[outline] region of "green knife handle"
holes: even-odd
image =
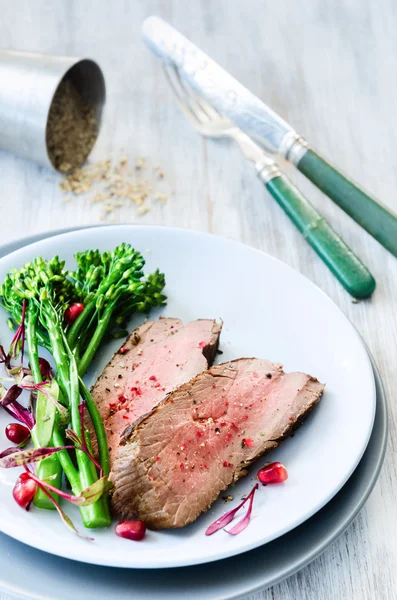
[[[362,190],[334,167],[316,153],[313,149],[309,148],[297,164],[297,168],[321,190],[347,213],[362,227],[395,256],[397,257],[397,216],[387,208]]]
[[[376,285],[374,278],[359,259],[316,210],[300,192],[297,188],[290,183],[284,176],[280,175],[267,180],[266,171],[261,171],[259,175],[269,192],[283,209],[316,252],[348,292],[355,298],[365,298],[372,294]]]

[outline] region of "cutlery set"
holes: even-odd
[[[380,243],[397,257],[397,216],[386,207],[363,191],[337,168],[326,161],[288,124],[253,94],[197,47],[167,23],[157,17],[150,17],[143,23],[143,37],[150,49],[162,60],[166,74],[183,114],[199,133],[208,137],[224,137],[234,139],[239,145],[244,156],[254,164],[258,175],[267,189],[346,290],[355,298],[369,297],[375,289],[375,279],[360,260],[312,205],[288,179],[277,164],[269,155],[281,156],[291,163]]]
[[[178,104],[186,118],[201,135],[214,138],[230,138],[238,144],[245,158],[253,164],[260,180],[322,260],[347,291],[356,299],[369,297],[376,288],[375,279],[367,268],[324,218],[283,173],[276,161],[280,157],[290,162],[315,185],[397,258],[397,215],[365,192],[338,169],[323,158],[292,127],[200,49],[162,19],[154,16],[144,20],[142,29],[145,42],[160,59]],[[55,92],[65,77],[70,78],[82,94],[83,98],[94,106],[99,131],[102,110],[105,100],[105,82],[99,66],[91,60],[0,50],[0,148],[33,160],[42,165],[55,168],[50,159],[46,133],[49,113]]]

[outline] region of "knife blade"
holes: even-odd
[[[220,112],[226,115],[241,129],[261,146],[271,153],[276,153],[291,140],[299,137],[290,125],[288,124],[251,92],[201,50],[180,33],[167,23],[158,17],[152,16],[145,20],[142,27],[143,38],[152,51],[166,64],[175,66],[180,72],[182,77],[190,84],[193,89],[203,96]]]

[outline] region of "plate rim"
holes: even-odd
[[[277,584],[298,572],[317,558],[334,542],[338,539],[357,516],[370,495],[378,479],[383,463],[387,447],[388,432],[387,405],[387,399],[383,383],[377,366],[369,350],[368,351],[375,374],[378,389],[377,402],[377,419],[381,419],[379,424],[376,420],[371,439],[373,443],[377,443],[378,449],[377,457],[372,467],[371,475],[366,484],[359,500],[348,514],[343,518],[338,526],[334,527],[334,521],[328,521],[330,525],[330,534],[307,553],[290,568],[285,568],[284,571],[269,581],[264,581],[253,586],[248,586],[235,594],[213,596],[212,600],[241,600],[249,594],[255,593]],[[14,594],[13,600],[53,600],[48,595],[44,596],[40,593],[33,595],[13,585],[4,587],[4,579],[0,584],[0,592]],[[20,546],[28,552],[48,554],[50,559],[75,562],[70,559],[65,559],[31,547],[9,537],[10,541]],[[351,480],[354,474],[340,491],[330,502],[337,503],[342,501],[337,497],[352,484]],[[296,534],[300,528],[305,529],[310,519],[289,534]],[[268,546],[279,543],[289,533],[269,543]],[[321,512],[327,508],[325,507],[311,518],[315,519],[321,517]],[[372,449],[367,448],[365,455],[373,457]],[[249,559],[248,555],[255,551],[241,555],[242,560]],[[182,570],[196,569],[194,567],[181,567]],[[83,564],[84,568],[90,568],[89,564]],[[366,478],[364,474],[359,474],[361,479]],[[351,490],[356,494],[357,486]],[[198,568],[207,568],[206,564]],[[226,562],[234,559],[225,559]],[[361,462],[356,471],[360,469]]]
[[[96,228],[116,229],[122,227],[129,229],[139,228],[152,231],[157,229],[172,232],[177,232],[202,237],[214,238],[228,243],[236,247],[241,246],[264,256],[274,262],[279,264],[285,269],[304,278],[311,288],[315,288],[316,292],[320,292],[325,298],[345,319],[350,326],[357,339],[364,348],[366,357],[372,376],[374,401],[371,425],[361,453],[350,471],[331,495],[313,512],[306,513],[299,522],[292,527],[281,528],[279,534],[270,540],[260,543],[256,540],[249,543],[242,549],[236,551],[228,551],[206,558],[198,557],[191,557],[188,564],[173,563],[169,564],[157,563],[155,568],[160,569],[181,568],[225,560],[234,556],[239,556],[278,539],[303,524],[318,512],[340,492],[359,464],[365,452],[372,434],[376,409],[376,383],[372,364],[365,343],[357,330],[348,318],[332,299],[306,276],[282,261],[261,250],[239,241],[207,232],[203,232],[180,227],[171,227],[159,225],[131,224],[98,225],[82,226],[68,228],[36,235],[27,242],[25,238],[9,243],[14,247],[12,251],[2,256],[1,260],[16,252],[28,246],[55,236],[62,238],[77,232],[82,232]],[[82,555],[76,558],[70,558],[70,556],[59,551],[48,550],[16,537],[6,532],[9,536],[33,548],[64,558],[77,561],[84,564],[101,565],[106,567],[115,568],[150,570],[152,567],[144,563],[135,565],[127,564],[117,565],[104,562],[97,557],[88,561]]]

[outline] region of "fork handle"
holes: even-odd
[[[290,218],[304,237],[343,286],[354,298],[362,298],[369,297],[373,292],[376,286],[375,279],[360,260],[311,204],[289,180],[278,171],[274,169],[270,176],[268,169],[261,169],[258,174],[270,193]]]
[[[321,190],[336,203],[362,227],[397,258],[397,216],[385,206],[367,194],[341,172],[316,153],[317,152],[309,147],[297,164],[297,168]]]

